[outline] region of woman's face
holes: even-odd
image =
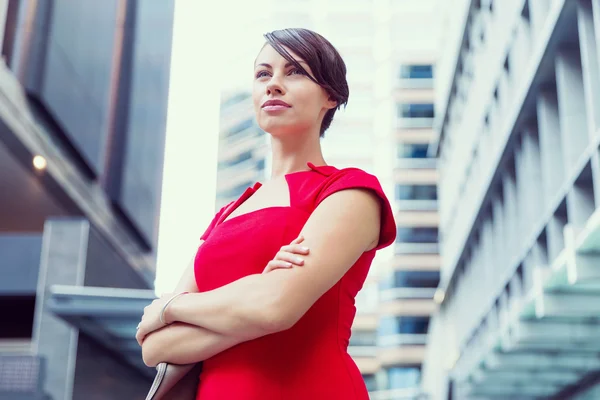
[[[274,136],[281,136],[316,131],[318,135],[322,119],[327,110],[336,106],[335,101],[329,100],[327,92],[303,73],[291,64],[268,44],[263,47],[256,60],[254,73],[253,100],[257,121],[262,130]],[[312,72],[307,64],[288,49],[287,50],[312,76]]]

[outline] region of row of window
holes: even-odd
[[[439,283],[440,275],[439,271],[412,271],[393,271],[383,277],[379,284],[381,290],[406,287],[413,288],[437,288]]]
[[[428,158],[428,150],[429,144],[425,143],[399,143],[397,150],[397,157],[402,159],[403,158],[415,158],[419,159],[424,158]]]
[[[399,75],[400,79],[433,79],[433,65],[402,65],[400,68]]]
[[[397,184],[395,187],[395,196],[396,200],[437,200],[437,186],[429,184],[421,185],[417,185]]]
[[[426,316],[384,316],[380,318],[377,332],[378,336],[385,336],[401,334],[427,334],[429,326],[429,322],[430,318]]]
[[[397,103],[397,114],[398,118],[408,119],[415,118],[434,118],[434,105],[431,103]]]
[[[438,227],[398,227],[397,232],[396,243],[438,243],[439,239]]]

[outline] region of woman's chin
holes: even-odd
[[[261,126],[261,129],[269,134],[274,137],[283,137],[289,134],[292,130],[290,125],[286,124],[268,124],[265,126]]]

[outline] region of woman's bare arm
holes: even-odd
[[[154,366],[161,362],[168,362],[174,364],[189,364],[202,361],[244,341],[239,335],[232,335],[220,334],[202,327],[181,323],[175,323],[148,334],[142,343],[143,359],[148,366]],[[299,266],[303,264],[303,259],[298,260],[298,255],[308,255],[308,249],[298,245],[304,238],[299,237],[289,245],[283,246],[281,250],[271,262],[269,262],[263,273],[266,274],[281,268],[290,268],[295,265]],[[193,261],[185,271],[176,289],[177,292],[187,291],[192,292],[197,292],[197,287],[195,282]]]
[[[214,332],[204,328],[183,323],[175,323],[153,332],[146,336],[142,345],[142,351],[143,359],[146,365],[153,367],[162,362],[177,364],[190,364],[205,360],[241,342],[238,337],[233,337]],[[177,285],[175,292],[187,291],[191,293],[197,293],[198,289],[194,278],[194,264],[193,258]]]

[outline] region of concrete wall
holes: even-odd
[[[36,291],[40,258],[42,237],[38,234],[2,234],[0,237],[0,296],[11,295],[34,295]]]

